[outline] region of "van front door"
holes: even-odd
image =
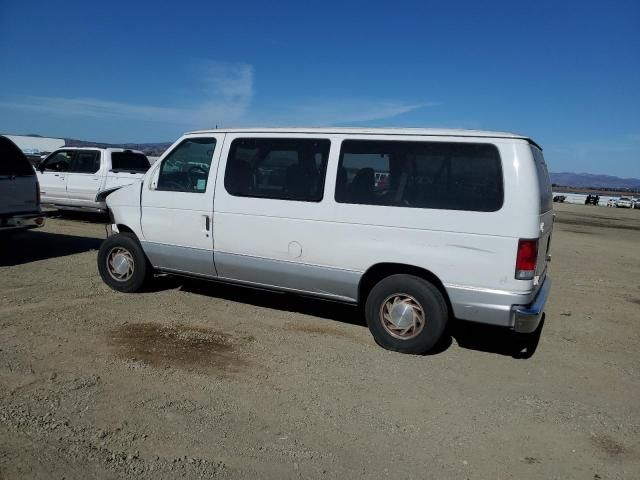
[[[188,135],[175,145],[153,168],[152,174],[146,177],[142,188],[141,209],[141,226],[144,238],[143,247],[153,266],[165,270],[207,276],[216,276],[213,258],[213,226],[212,221],[215,181],[219,156],[224,138],[224,134]]]

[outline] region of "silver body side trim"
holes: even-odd
[[[357,301],[358,286],[362,273],[354,271],[307,264],[220,252],[215,252],[216,267],[220,277],[257,285],[268,286],[321,296],[341,299],[352,303]]]
[[[161,270],[171,270],[203,276],[210,277],[214,277],[217,275],[214,264],[212,250],[208,250],[142,241],[141,244],[144,251],[153,266]]]
[[[356,304],[355,300],[346,297],[325,293],[320,293],[278,286],[257,283],[215,276],[203,275],[188,271],[165,268],[160,270],[166,273],[197,278],[204,280],[227,284],[231,284],[249,288],[274,292],[284,292],[311,297],[315,297],[342,303]]]
[[[355,271],[282,260],[276,260],[224,252],[216,252],[214,265],[214,251],[142,241],[142,246],[152,265],[157,269],[171,273],[198,277],[257,288],[282,291],[315,296],[350,303],[357,303],[359,283],[363,273]],[[486,289],[459,285],[445,284],[455,317],[464,320],[511,328],[516,328],[516,312],[529,312],[518,308],[531,305],[537,296],[545,299],[541,302],[543,307],[547,295],[538,295],[539,290],[525,293]],[[545,293],[550,283],[545,281]]]

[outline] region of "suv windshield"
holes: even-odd
[[[0,136],[0,176],[8,176],[12,177],[17,176],[34,176],[35,172],[28,161],[26,157],[22,152],[12,141],[5,137]]]
[[[143,173],[147,171],[150,165],[148,160],[145,154],[128,151],[122,152],[112,152],[111,156],[112,162],[112,171],[123,171]]]

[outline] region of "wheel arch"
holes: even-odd
[[[138,238],[136,234],[133,229],[132,229],[128,226],[125,224],[116,224],[117,227],[119,232],[122,233],[130,233],[136,237],[136,239]]]
[[[358,302],[363,305],[369,293],[376,284],[383,279],[391,275],[402,274],[414,275],[427,281],[435,286],[443,296],[447,305],[449,316],[453,318],[453,311],[449,296],[443,283],[434,273],[426,269],[407,264],[388,262],[382,262],[374,265],[367,269],[361,278],[358,287]]]

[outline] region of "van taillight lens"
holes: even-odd
[[[538,240],[519,239],[516,262],[515,278],[522,280],[530,280],[534,278],[537,264],[538,250]]]
[[[39,207],[41,202],[40,199],[40,188],[39,183],[40,182],[36,181],[36,206]]]

